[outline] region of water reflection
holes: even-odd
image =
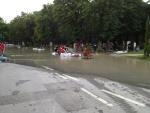
[[[69,57],[70,58],[64,57],[52,56],[49,51],[42,52],[38,53],[31,51],[33,50],[28,49],[24,50],[7,50],[7,53],[10,55],[15,55],[11,57],[15,63],[19,63],[23,64],[36,66],[45,65],[50,66],[55,69],[69,73],[78,73],[86,75],[87,74],[101,76],[106,77],[110,79],[122,82],[145,86],[148,87],[150,87],[150,62],[139,60],[123,57],[115,57],[107,55],[102,54],[100,55],[95,55],[93,59],[87,60],[79,58]]]

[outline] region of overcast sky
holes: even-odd
[[[18,15],[22,14],[20,13],[23,12],[27,12],[40,11],[38,10],[42,9],[43,4],[52,3],[53,3],[53,0],[0,0],[0,17],[1,17],[7,22],[8,22]]]
[[[52,3],[53,3],[53,0],[0,0],[0,17],[2,17],[6,22],[10,22],[10,20],[11,20],[18,15],[22,14],[20,13],[23,12],[27,12],[40,11],[38,10],[42,9],[43,4]],[[143,0],[146,1],[148,0]]]

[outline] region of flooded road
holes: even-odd
[[[92,76],[91,78],[80,76],[77,77],[72,74],[63,73],[56,70],[51,70],[46,66],[42,68],[37,68],[29,66],[21,65],[10,63],[1,63],[0,66],[0,113],[149,113],[150,109],[150,90],[148,89],[125,84],[116,82],[97,76],[98,77]]]
[[[21,64],[29,65],[38,67],[45,66],[52,67],[50,68],[56,69],[62,72],[69,73],[81,74],[84,76],[90,75],[91,76],[99,76],[107,78],[113,80],[126,83],[128,84],[132,84],[143,87],[150,88],[150,62],[133,59],[124,57],[116,57],[102,54],[98,55],[94,55],[94,58],[89,60],[82,59],[78,58],[61,59],[60,57],[56,56],[52,56],[50,52],[49,51],[43,52],[38,53],[28,49],[23,49],[17,50],[9,49],[8,51],[7,49],[7,54],[10,55],[11,59],[11,62]]]

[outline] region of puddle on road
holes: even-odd
[[[61,59],[57,56],[52,56],[50,52],[48,51],[38,53],[28,49],[18,49],[20,50],[9,49],[11,50],[7,50],[7,54],[8,54],[11,56],[12,60],[12,62],[25,65],[35,66],[40,67],[41,65],[45,65],[63,72],[70,73],[84,74],[84,75],[88,74],[89,75],[96,75],[108,78],[112,80],[128,83],[133,84],[135,84],[139,86],[150,88],[150,62],[134,59],[123,57],[115,57],[107,55],[102,54],[100,55],[95,55],[93,59],[88,60],[77,58]]]

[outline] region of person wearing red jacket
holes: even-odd
[[[61,53],[65,53],[65,47],[64,46],[60,46],[58,50],[58,54],[60,55]]]
[[[5,50],[5,44],[4,43],[0,43],[0,54],[4,54]]]

